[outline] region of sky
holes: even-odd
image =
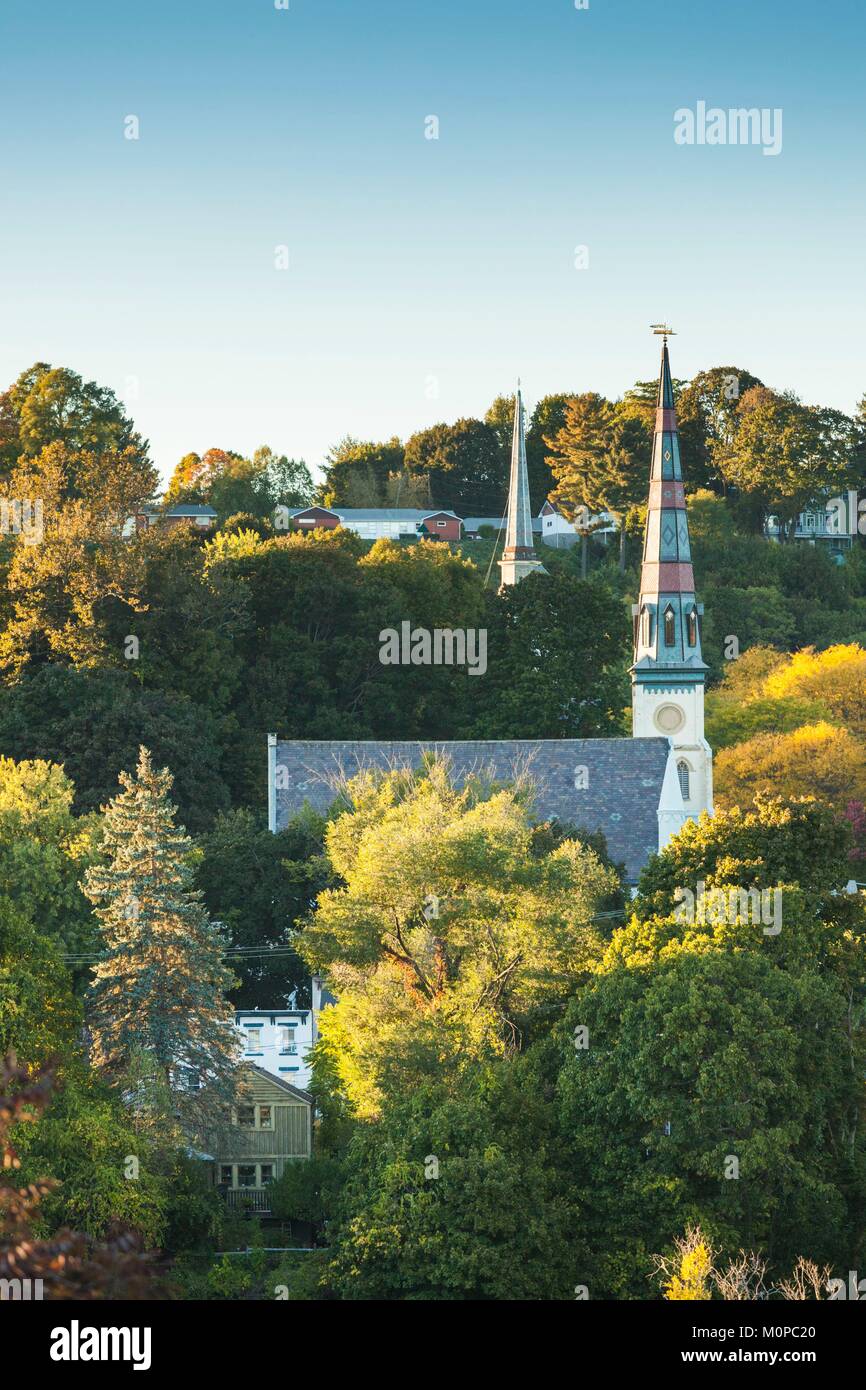
[[[344,435],[377,440],[483,412],[521,376],[528,405],[553,390],[596,390],[613,397],[658,370],[649,324],[665,319],[677,330],[670,350],[676,377],[717,365],[742,366],[773,386],[850,412],[865,390],[866,108],[863,62],[866,16],[861,0],[590,0],[586,10],[569,0],[290,0],[286,10],[269,0],[0,0],[0,388],[37,360],[68,366],[121,395],[166,479],[181,455],[215,446],[248,454],[263,443],[317,468]],[[759,144],[677,144],[675,112],[710,107],[782,111],[782,149],[768,156]]]

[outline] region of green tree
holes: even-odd
[[[41,760],[16,761],[0,755],[0,893],[39,925],[40,932],[58,941],[67,952],[77,952],[93,947],[94,926],[89,906],[78,883],[93,854],[94,820],[75,817],[72,808],[74,788],[61,767]]]
[[[87,382],[71,369],[38,363],[20,374],[15,383],[0,398],[0,458],[6,470],[11,470],[21,457],[34,458],[47,446],[56,443],[64,444],[71,453],[101,456],[131,449],[140,457],[146,457],[147,445],[136,431],[113,392],[92,382]]]
[[[694,486],[705,482],[717,491],[723,491],[726,484],[717,467],[717,459],[731,446],[737,430],[739,401],[750,389],[764,385],[759,379],[744,369],[731,366],[713,368],[699,372],[677,392],[676,401],[688,483]]]
[[[363,442],[347,436],[330,450],[325,460],[325,476],[317,494],[317,500],[328,506],[380,506],[391,475],[401,475],[404,468],[404,448],[397,437],[381,443]]]
[[[166,494],[166,503],[198,501],[214,507],[221,523],[234,514],[244,512],[263,518],[270,517],[277,505],[304,506],[311,500],[314,485],[304,461],[290,459],[284,455],[278,456],[269,446],[260,446],[249,460],[231,451],[210,448],[203,456],[193,453],[184,456],[176,467]]]
[[[499,434],[494,426],[480,420],[467,418],[456,421],[453,425],[439,424],[410,436],[405,445],[405,466],[409,472],[428,477],[434,506],[453,510],[459,515],[502,515],[507,497],[510,455],[504,455]]]
[[[575,1271],[585,1267],[577,1239],[575,1213],[557,1167],[558,1142],[554,1112],[526,1074],[513,1063],[503,1063],[463,1077],[457,1086],[431,1081],[394,1099],[379,1123],[360,1126],[347,1155],[351,1174],[331,1230],[332,1250],[323,1283],[332,1294],[349,1299],[424,1300],[512,1300],[565,1299],[574,1296]]]
[[[526,450],[532,512],[536,516],[554,488],[554,479],[547,460],[549,451],[545,437],[554,437],[565,424],[567,407],[574,397],[571,393],[554,393],[542,397],[535,406],[526,435]]]
[[[135,776],[121,773],[121,791],[106,808],[103,829],[104,864],[90,868],[83,883],[101,926],[105,952],[95,969],[87,1006],[95,1064],[119,1088],[127,1084],[138,1054],[147,1058],[172,1099],[169,1116],[177,1114],[188,1133],[198,1135],[221,1115],[236,1091],[236,1042],[225,995],[235,982],[224,963],[225,935],[210,922],[192,883],[189,839],[174,825],[175,809],[169,801],[171,775],[153,769],[149,752],[142,747]]]
[[[58,1185],[43,1200],[43,1216],[52,1229],[71,1225],[93,1239],[102,1239],[115,1228],[135,1231],[146,1249],[161,1246],[166,1231],[166,1209],[171,1183],[163,1159],[136,1129],[121,1101],[77,1060],[52,1106],[33,1127],[28,1127],[16,1140],[22,1162],[21,1180],[51,1180]]]
[[[283,830],[273,835],[250,810],[237,809],[219,816],[211,830],[199,840],[195,879],[208,913],[228,930],[232,947],[260,952],[241,961],[236,968],[239,982],[231,996],[236,1008],[285,1006],[294,992],[304,999],[308,992],[308,973],[295,948],[296,925],[306,916],[311,899],[329,882],[330,872],[323,855],[324,820],[312,813],[299,815]]]
[[[42,1223],[40,1205],[53,1185],[49,1182],[30,1182],[22,1186],[6,1179],[0,1187],[0,1279],[42,1280],[49,1298],[102,1299],[141,1299],[153,1292],[152,1278],[144,1259],[138,1252],[137,1242],[125,1233],[97,1246],[81,1232],[60,1229],[47,1239],[35,1228]],[[48,1104],[54,1082],[51,1074],[45,1071],[35,1074],[8,1057],[0,1066],[0,1168],[6,1174],[17,1174],[19,1157],[10,1137],[35,1122]]]
[[[229,809],[230,754],[236,751],[237,736],[228,737],[223,724],[211,710],[188,697],[159,690],[143,690],[129,672],[93,669],[79,670],[49,664],[26,676],[0,695],[0,750],[19,758],[52,760],[62,764],[75,787],[74,813],[96,811],[114,795],[120,770],[134,763],[142,738],[160,762],[173,766],[177,797],[183,819],[194,834],[209,828],[219,811]]]
[[[759,798],[754,808],[719,809],[712,817],[702,816],[699,821],[689,821],[669,843],[662,854],[651,857],[641,876],[635,908],[637,917],[652,915],[665,917],[674,913],[677,901],[676,890],[703,881],[710,888],[728,883],[746,887],[769,888],[779,883],[798,883],[803,889],[823,894],[847,882],[850,832],[828,808],[812,798],[802,798],[787,802],[777,798]]]
[[[619,733],[623,708],[628,700],[627,666],[630,656],[630,632],[624,604],[601,583],[581,580],[559,571],[550,575],[536,575],[487,598],[488,668],[486,675],[473,682],[478,688],[469,713],[471,736],[489,738],[555,738],[604,736]]]
[[[854,422],[841,412],[822,407],[806,407],[792,394],[777,394],[763,387],[753,387],[741,397],[738,409],[738,425],[734,439],[721,441],[715,448],[714,459],[722,476],[753,500],[761,528],[770,513],[777,515],[781,525],[780,540],[791,540],[799,512],[853,483]]]
[[[272,1214],[279,1220],[308,1223],[318,1233],[329,1218],[335,1213],[343,1177],[343,1166],[338,1158],[332,1155],[313,1154],[309,1161],[286,1164],[283,1174],[271,1187],[269,1193]]]
[[[578,990],[561,1033],[562,1069],[557,1080],[564,1131],[572,1135],[572,1168],[600,1296],[642,1296],[651,1251],[667,1241],[669,1232],[696,1220],[727,1252],[760,1244],[782,1268],[804,1251],[816,1259],[846,1260],[860,1246],[865,1167],[859,1122],[862,1055],[863,968],[866,927],[862,903],[829,892],[844,831],[814,802],[785,807],[775,802],[749,814],[723,813],[688,825],[644,871],[634,920],[614,936],[597,974]],[[721,892],[722,887],[774,883],[780,889],[782,930],[774,936]],[[676,889],[706,882],[709,906],[687,919],[677,909]],[[574,1047],[574,1029],[587,1030],[588,1047]],[[815,834],[825,832],[815,854]]]
[[[82,1020],[80,1003],[74,996],[70,972],[64,964],[59,942],[41,933],[23,912],[6,895],[0,895],[0,1056],[12,1051],[33,1071],[58,1057],[67,1057],[77,1049]]]
[[[625,567],[625,514],[645,493],[649,467],[649,453],[644,429],[640,420],[595,393],[585,393],[566,404],[564,425],[546,441],[550,452],[547,460],[557,483],[553,497],[571,519],[581,514],[607,511],[619,521],[621,570]],[[587,518],[583,521],[582,550],[585,558]],[[585,560],[581,569],[585,575]]]
[[[352,780],[346,790],[353,807],[327,826],[326,854],[345,887],[324,890],[299,942],[307,962],[332,981],[340,1000],[321,1015],[322,1039],[342,1091],[361,1115],[376,1115],[384,1093],[394,1093],[448,1065],[457,1070],[474,1058],[507,1054],[561,1003],[598,955],[601,939],[593,919],[599,903],[617,887],[617,877],[586,844],[565,840],[545,853],[532,855],[533,833],[523,795],[476,780],[459,790],[451,784],[447,764],[430,759],[421,772],[395,771],[377,778],[368,773]]]

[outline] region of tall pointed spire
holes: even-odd
[[[666,333],[662,350],[639,600],[636,614],[633,671],[638,679],[657,673],[687,672],[703,682],[706,667],[701,657],[700,608],[697,604],[681,465],[679,440]]]
[[[660,324],[652,327],[663,336],[639,600],[634,609],[634,660],[631,668],[634,737],[668,735],[673,741],[682,793],[689,815],[712,807],[711,751],[704,738],[703,698],[706,667],[701,654],[701,605],[697,604],[667,337],[671,331]]]
[[[501,563],[502,587],[515,584],[532,572],[545,572],[535,552],[533,539],[525,439],[524,412],[519,380],[515,404],[505,542]]]

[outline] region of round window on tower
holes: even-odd
[[[679,706],[671,704],[662,704],[655,713],[655,725],[662,733],[670,735],[680,731],[685,723],[685,714]]]

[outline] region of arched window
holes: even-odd
[[[696,647],[698,642],[698,615],[696,607],[692,606],[689,610],[687,619],[688,643],[690,647]]]
[[[685,802],[690,800],[690,770],[689,766],[685,760],[679,760],[677,766],[677,771],[681,793]]]
[[[675,642],[675,617],[673,608],[670,604],[665,608],[664,615],[664,638],[665,646],[670,647],[674,646]]]
[[[650,610],[645,606],[642,611],[642,642],[645,647],[649,647],[652,643],[652,615]]]

